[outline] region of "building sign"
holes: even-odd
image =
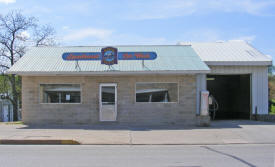
[[[99,52],[72,52],[68,53],[64,53],[62,56],[63,60],[73,60],[71,61],[80,60],[101,60],[101,53]]]
[[[109,47],[104,47],[106,48],[102,48],[101,52],[71,52],[63,53],[62,58],[67,61],[89,60],[101,60],[101,64],[111,65],[119,63],[118,62],[118,60],[153,60],[157,58],[157,56],[156,52],[119,52],[117,48]]]
[[[118,59],[121,60],[153,60],[157,58],[157,54],[154,52],[119,52],[118,55]]]
[[[109,47],[105,47],[107,48],[102,48],[101,51],[101,64],[111,65],[116,64],[117,64],[117,48]]]

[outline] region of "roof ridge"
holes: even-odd
[[[181,45],[186,45],[190,44],[188,45],[197,44],[223,44],[234,43],[238,43],[242,42],[243,43],[247,43],[247,41],[243,40],[228,40],[226,41],[222,40],[219,40],[215,41],[211,41],[205,42],[193,41],[195,42],[189,41],[181,41],[176,44]]]
[[[187,46],[191,46],[191,43],[190,45],[186,44],[188,45],[180,45],[174,44],[176,45],[92,45],[94,46],[90,45],[84,46],[85,45],[77,46],[33,46],[30,48],[63,48],[78,47],[150,47],[154,46],[163,47],[169,46],[167,47],[172,46],[180,47]]]

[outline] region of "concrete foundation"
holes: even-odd
[[[196,117],[196,122],[197,124],[195,125],[205,127],[210,126],[211,121],[210,116],[200,116],[202,115]]]

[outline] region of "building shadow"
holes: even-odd
[[[130,125],[115,123],[102,123],[90,125],[90,124],[72,124],[67,125],[67,124],[58,125],[60,124],[53,125],[55,124],[48,125],[26,124],[17,128],[18,129],[66,129],[70,129],[97,130],[114,130],[141,131],[162,130],[188,130],[199,129],[203,130],[216,129],[239,128],[242,128],[242,126],[247,125],[253,126],[262,125],[274,125],[275,127],[275,123],[269,122],[256,121],[246,120],[219,120],[217,121],[212,121],[210,126],[206,127],[203,127],[191,125],[179,125],[175,124],[161,125]]]

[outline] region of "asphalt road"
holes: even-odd
[[[46,166],[57,167],[105,167],[109,166],[126,167],[195,167],[203,166],[216,167],[243,167],[251,167],[255,166],[272,167],[274,166],[275,150],[275,145],[268,145],[263,144],[259,145],[213,145],[195,146],[169,145],[155,146],[149,145],[135,146],[107,145],[103,146],[81,145],[76,146],[44,145],[0,145],[0,167],[42,167]]]

